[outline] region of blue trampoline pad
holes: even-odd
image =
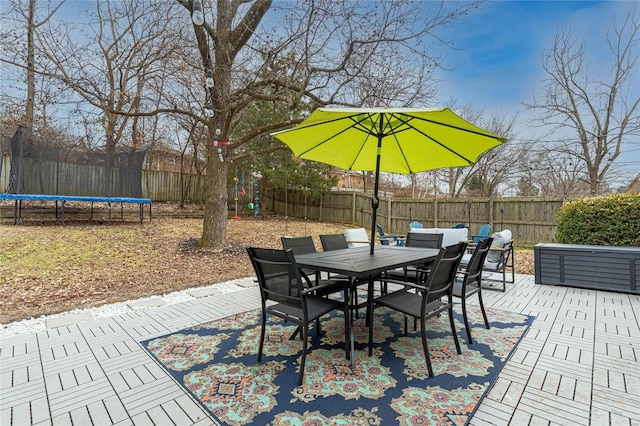
[[[150,204],[153,200],[146,198],[111,197],[76,196],[55,195],[33,194],[10,194],[4,193],[0,195],[0,200],[28,200],[51,201],[68,201],[91,202],[112,202],[127,203]]]

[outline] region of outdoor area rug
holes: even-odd
[[[403,336],[403,315],[380,308],[375,311],[373,357],[367,355],[368,330],[362,318],[355,321],[356,358],[354,367],[344,358],[343,315],[338,312],[326,316],[322,319],[320,336],[310,329],[310,350],[307,356],[303,386],[297,386],[299,362],[302,346],[300,339],[288,340],[296,326],[269,316],[262,363],[256,362],[260,331],[260,310],[246,312],[142,342],[143,347],[222,424],[235,425],[251,424],[268,425],[345,425],[349,424],[376,425],[398,424],[466,425],[534,318],[491,308],[486,310],[492,327],[487,331],[476,307],[470,307],[469,312],[474,343],[468,346],[459,306],[456,306],[456,324],[463,354],[457,355],[446,314],[428,320],[428,343],[435,376],[429,379],[419,332],[413,332],[413,321],[409,320],[409,336]]]

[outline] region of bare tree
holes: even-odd
[[[22,137],[29,141],[33,135],[35,116],[35,103],[46,106],[49,102],[42,98],[36,103],[36,56],[35,35],[37,30],[48,22],[65,2],[64,0],[53,7],[49,1],[45,5],[44,17],[40,18],[35,0],[31,0],[25,5],[20,0],[13,0],[10,5],[10,11],[16,18],[13,24],[5,27],[0,35],[2,43],[2,55],[0,61],[11,64],[21,64],[20,68],[26,72],[26,94],[24,120],[23,124],[25,129]],[[48,123],[45,119],[44,124]]]
[[[521,194],[525,195],[560,196],[572,196],[589,194],[589,183],[584,172],[584,165],[578,161],[571,155],[564,154],[555,150],[547,150],[544,152],[535,152],[524,165],[530,175],[530,179],[538,189],[537,194]]]
[[[500,191],[507,187],[523,156],[522,147],[510,141],[515,138],[515,127],[516,117],[498,113],[494,113],[488,116],[481,110],[476,108],[472,105],[456,108],[465,119],[495,134],[505,137],[508,141],[482,154],[478,159],[476,163],[468,167],[450,168],[440,171],[439,180],[447,186],[446,195],[452,198],[463,196],[471,196],[487,197],[500,195]]]
[[[637,2],[633,2],[625,19],[620,25],[613,19],[606,41],[613,57],[608,76],[599,79],[592,77],[586,59],[585,47],[579,43],[571,30],[562,28],[554,36],[553,46],[543,54],[543,68],[547,76],[545,94],[535,97],[526,106],[539,112],[541,124],[556,129],[569,129],[575,133],[576,142],[568,147],[557,147],[564,152],[571,154],[585,166],[589,184],[589,190],[592,195],[598,194],[600,188],[615,161],[620,154],[622,145],[626,138],[640,134],[640,99],[636,75],[640,38],[640,19]]]
[[[107,158],[111,158],[117,146],[128,134],[132,135],[130,141],[134,146],[140,124],[135,117],[145,115],[147,109],[154,109],[157,104],[151,90],[144,91],[151,83],[164,77],[163,60],[176,53],[181,40],[171,28],[172,11],[170,5],[160,2],[152,7],[146,2],[136,1],[124,2],[96,1],[94,9],[87,9],[90,24],[75,28],[71,26],[43,29],[36,34],[42,54],[55,65],[56,69],[49,76],[57,79],[71,89],[83,103],[88,105],[101,116],[101,122],[106,135],[106,148]]]
[[[195,10],[199,22],[193,26],[198,46],[203,77],[210,70],[214,84],[203,99],[213,104],[214,116],[206,122],[211,140],[225,143],[234,135],[232,145],[211,144],[209,148],[206,180],[205,215],[201,245],[213,248],[223,248],[226,228],[227,206],[227,161],[237,152],[246,155],[245,147],[257,136],[301,121],[304,111],[323,105],[384,105],[409,106],[433,94],[429,86],[432,70],[441,66],[441,58],[433,54],[432,46],[445,42],[437,37],[438,29],[452,25],[462,16],[477,6],[476,2],[461,4],[441,3],[422,3],[419,11],[411,2],[400,0],[381,2],[367,2],[320,0],[277,4],[279,20],[276,25],[260,25],[272,4],[271,0],[257,0],[251,3],[229,0],[218,0],[213,8],[208,1],[193,0],[178,0],[192,15]],[[279,121],[267,122],[238,137],[232,132],[243,119],[243,110],[257,100],[271,102],[280,114]]]

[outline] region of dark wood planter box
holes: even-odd
[[[535,284],[557,285],[640,294],[640,247],[624,247],[558,244],[543,243],[534,245]]]

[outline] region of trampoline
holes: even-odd
[[[65,205],[69,202],[78,202],[91,203],[91,220],[93,220],[93,203],[107,203],[109,207],[109,223],[112,217],[112,204],[121,203],[121,216],[124,221],[124,204],[138,204],[141,224],[144,218],[144,206],[149,204],[149,218],[151,219],[151,199],[142,197],[142,165],[147,151],[128,147],[108,153],[104,148],[95,148],[68,143],[53,144],[34,140],[23,140],[23,129],[19,126],[13,137],[2,138],[9,156],[10,168],[8,175],[8,187],[0,195],[0,200],[14,200],[14,226],[20,220],[22,213],[22,201],[55,201],[56,220],[60,217],[64,225]],[[0,142],[0,155],[4,151]]]
[[[151,208],[152,199],[143,198],[111,197],[75,196],[52,195],[32,194],[10,194],[4,193],[0,195],[0,200],[14,200],[14,225],[21,219],[22,203],[23,200],[40,201],[55,201],[56,211],[56,220],[58,217],[58,203],[60,202],[61,221],[64,225],[64,217],[65,205],[67,201],[86,202],[91,203],[91,220],[93,220],[93,203],[99,202],[108,203],[109,211],[108,219],[110,224],[112,215],[112,203],[121,203],[121,207],[125,203],[137,203],[139,206],[139,211],[140,223],[142,223],[144,218],[144,205],[149,204],[149,220],[151,220],[152,213]],[[121,218],[124,217],[123,209],[121,209]]]

